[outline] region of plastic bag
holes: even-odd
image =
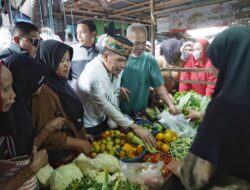
[[[139,184],[144,186],[147,185],[148,181],[151,179],[161,179],[162,177],[162,175],[161,170],[164,164],[165,163],[161,161],[156,164],[150,163],[128,163],[120,162],[121,173],[132,183]]]
[[[165,111],[163,112],[157,116],[159,120],[160,123],[166,128],[168,128],[173,131],[180,137],[194,137],[196,134],[196,130],[193,129],[194,124],[190,122],[190,120],[186,118],[185,117],[183,114],[175,115],[173,115],[168,112]]]

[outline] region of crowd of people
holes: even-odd
[[[169,169],[180,178],[186,189],[200,189],[204,188],[223,187],[249,188],[250,179],[248,174],[250,154],[248,144],[250,134],[247,114],[250,109],[247,96],[249,89],[247,85],[249,80],[248,69],[250,41],[249,37],[250,29],[246,27],[237,27],[227,30],[216,37],[211,45],[203,39],[192,42],[188,41],[184,43],[177,39],[168,39],[161,43],[159,56],[155,57],[150,52],[146,52],[147,30],[143,24],[133,23],[127,29],[126,38],[112,34],[107,34],[97,47],[96,42],[97,31],[94,22],[90,20],[79,20],[77,24],[77,35],[78,43],[71,46],[56,40],[42,40],[38,29],[34,24],[23,22],[16,23],[12,31],[12,41],[9,47],[0,52],[0,123],[0,187],[5,190],[16,189],[37,189],[35,174],[40,168],[49,163],[55,168],[63,164],[69,163],[81,152],[87,155],[92,151],[91,142],[105,130],[119,127],[127,130],[131,130],[149,146],[156,147],[156,140],[148,130],[134,123],[130,116],[145,109],[149,102],[150,89],[154,90],[159,99],[168,107],[170,113],[176,115],[181,113],[174,104],[170,95],[178,91],[188,91],[193,90],[204,96],[213,96],[206,113],[196,113],[190,109],[189,117],[193,119],[201,117],[203,121],[189,153],[183,163],[173,162],[169,165]],[[190,72],[173,72],[161,73],[161,69],[166,67],[187,68],[207,68],[212,70],[208,73]],[[217,82],[216,86],[212,84],[191,84],[174,82],[168,79]],[[25,159],[25,164],[21,167],[17,165],[15,159]]]

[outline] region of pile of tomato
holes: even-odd
[[[170,172],[167,167],[167,166],[172,159],[171,154],[169,153],[157,152],[159,153],[151,154],[146,154],[144,157],[144,162],[157,163],[160,161],[163,161],[164,163],[164,164],[161,171],[164,176],[167,176]]]

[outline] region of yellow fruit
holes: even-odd
[[[173,137],[171,132],[168,132],[163,135],[163,141],[166,142],[164,143],[171,142]]]
[[[158,133],[156,136],[156,140],[158,141],[162,141],[163,137],[163,133]]]
[[[168,144],[162,144],[161,150],[163,151],[161,152],[167,153],[169,151],[170,147]]]
[[[134,134],[132,132],[128,132],[130,133],[127,133],[127,139],[130,140],[134,137]]]
[[[106,137],[109,137],[111,134],[112,133],[108,130],[104,132]]]
[[[156,144],[156,148],[159,150],[161,150],[162,142],[161,141],[157,141]]]
[[[175,141],[176,140],[176,136],[173,136],[172,141]]]

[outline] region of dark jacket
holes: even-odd
[[[4,60],[11,55],[18,54],[26,54],[28,55],[27,51],[22,48],[21,48],[12,42],[11,43],[8,48],[5,49],[0,52],[0,59],[3,60]]]

